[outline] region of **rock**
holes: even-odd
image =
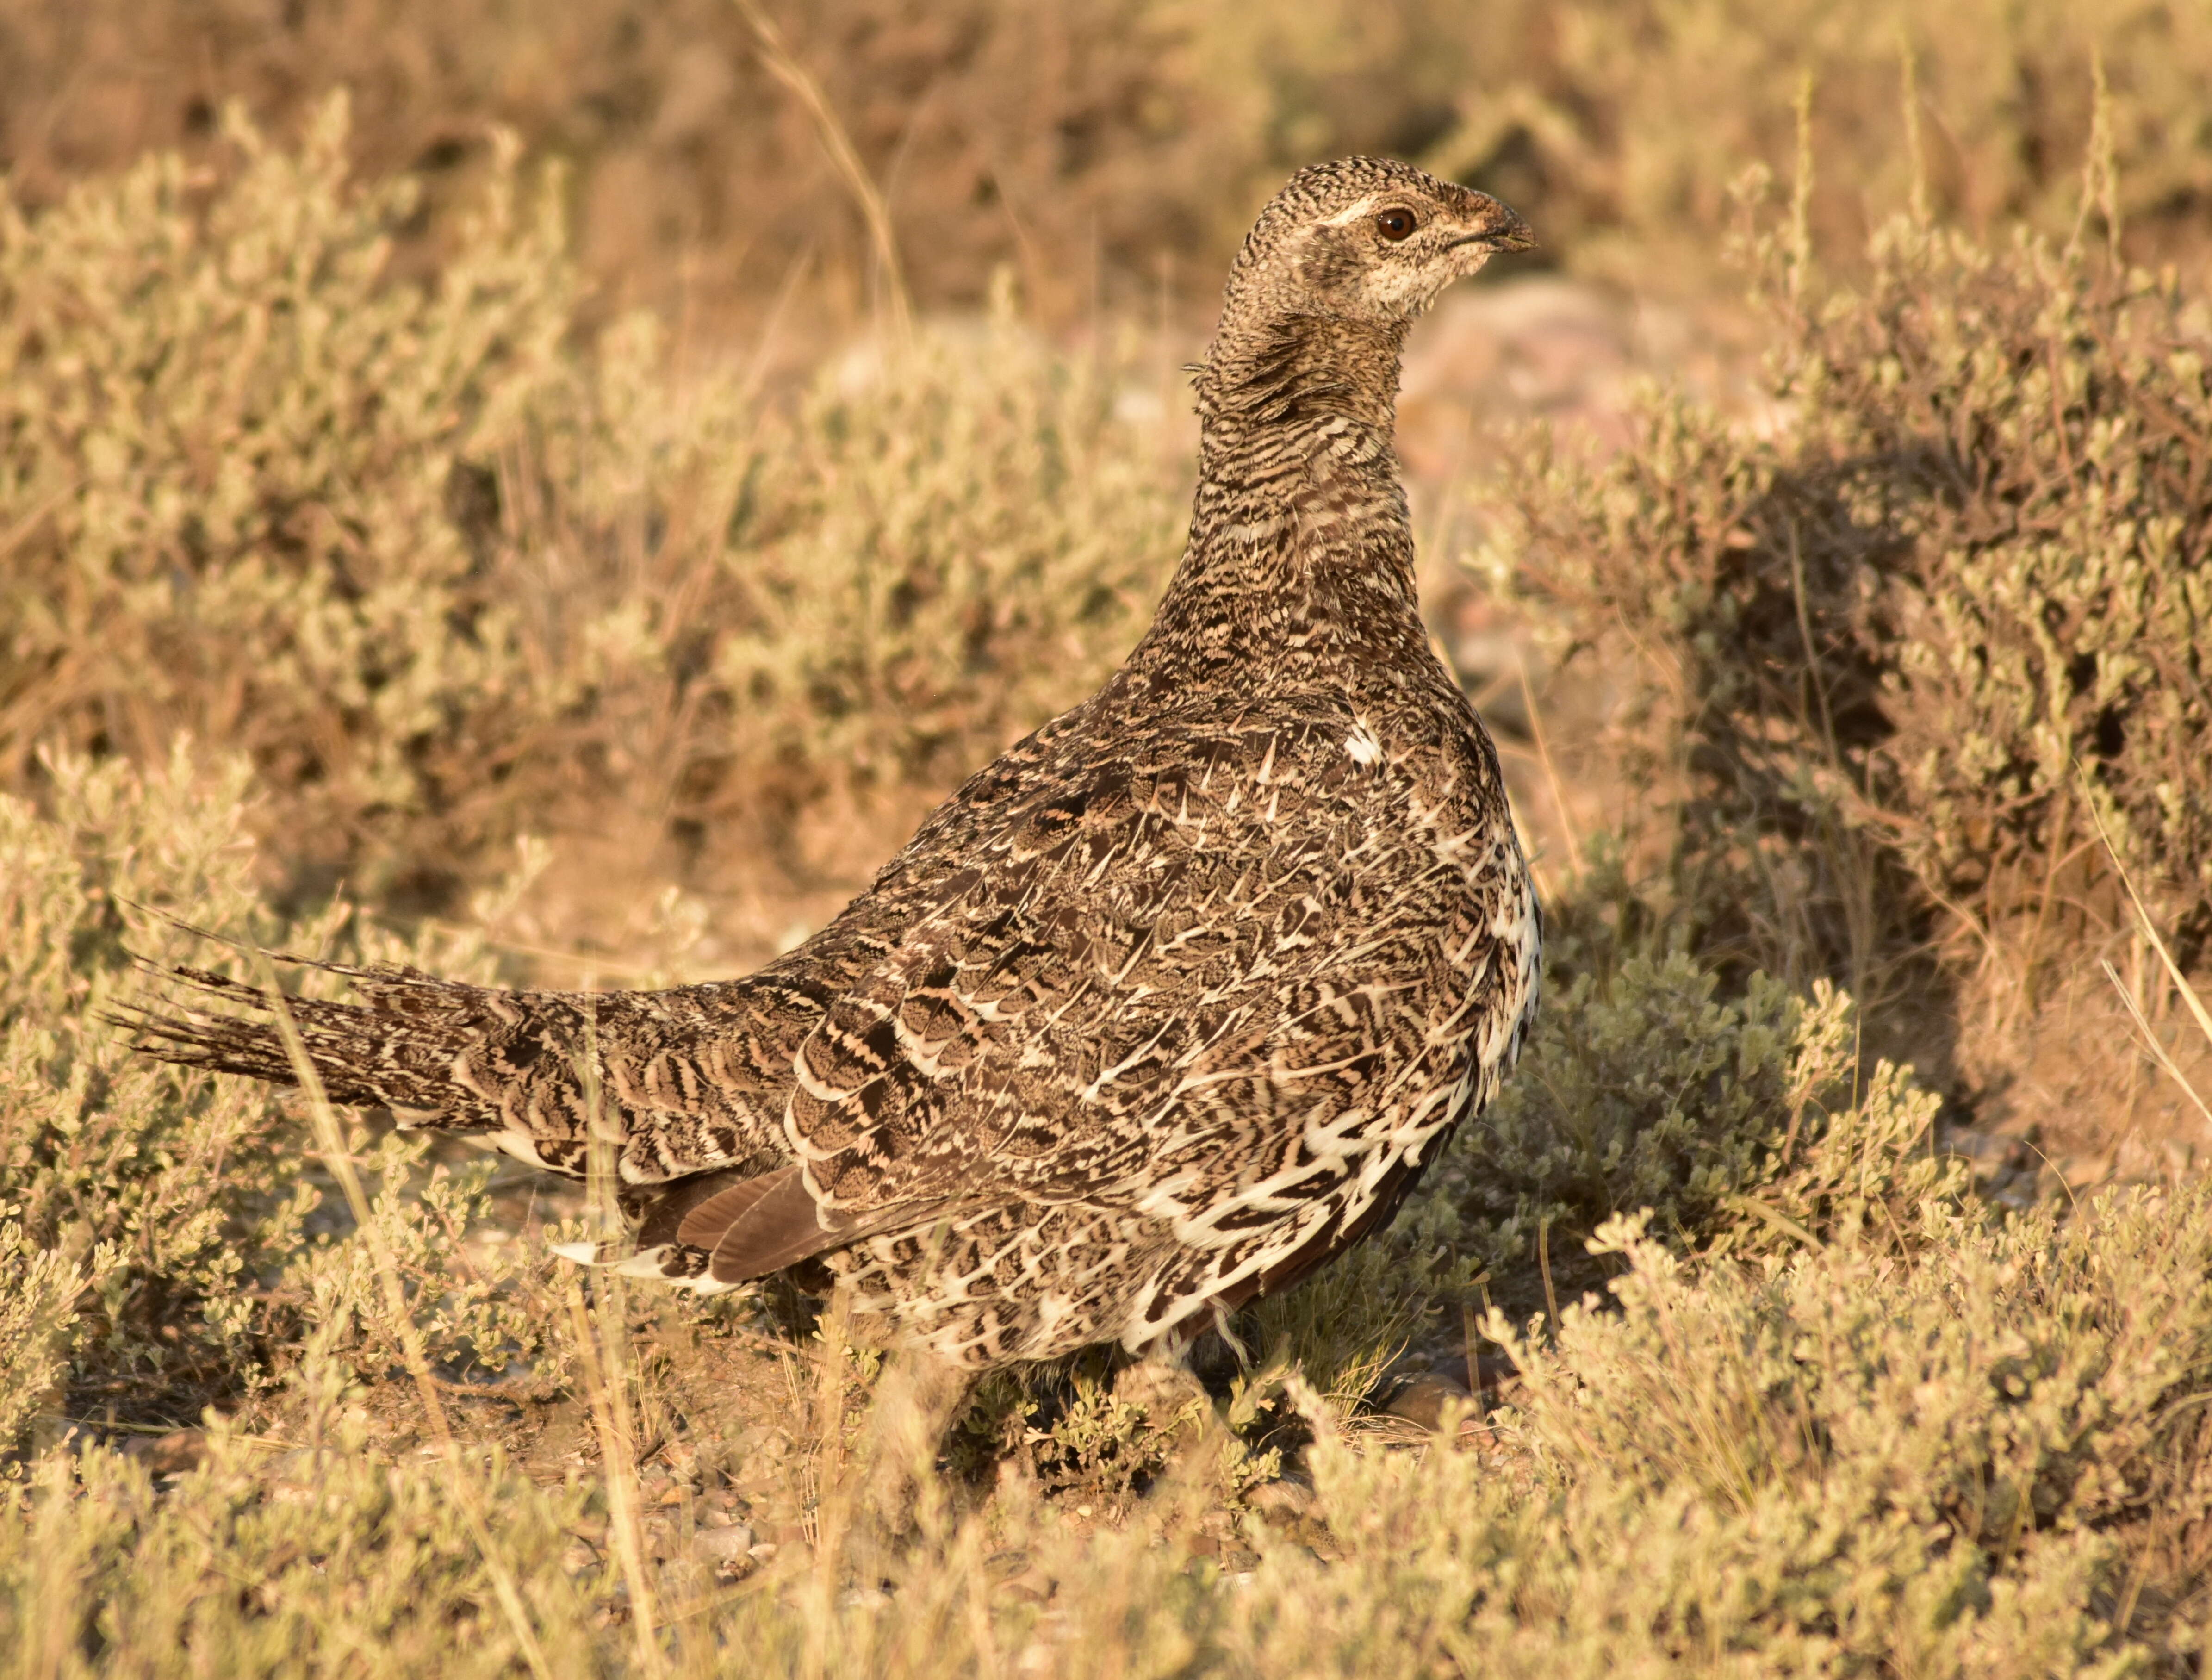
[[[157,1437],[134,1436],[122,1445],[121,1451],[157,1476],[181,1474],[198,1466],[206,1454],[207,1439],[204,1431],[196,1428],[173,1430]]]
[[[1431,1371],[1412,1378],[1398,1388],[1382,1409],[1387,1415],[1411,1422],[1422,1428],[1432,1430],[1440,1426],[1446,1405],[1456,1402],[1464,1409],[1472,1409],[1474,1397],[1461,1382]]]
[[[717,1563],[733,1563],[751,1555],[757,1543],[753,1531],[746,1525],[734,1524],[729,1526],[701,1528],[695,1532],[691,1542],[693,1552],[702,1560]]]

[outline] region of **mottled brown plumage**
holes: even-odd
[[[1488,737],[1430,646],[1415,601],[1413,543],[1391,444],[1400,353],[1409,326],[1445,283],[1528,241],[1521,221],[1496,201],[1397,163],[1354,158],[1302,171],[1265,210],[1237,259],[1198,388],[1202,456],[1188,551],[1146,636],[1102,689],[972,777],[828,928],[750,977],[668,991],[587,995],[473,989],[407,971],[349,971],[360,1002],[293,1004],[307,1049],[335,1101],[389,1106],[410,1123],[488,1133],[515,1155],[572,1176],[584,1171],[589,1088],[622,1131],[617,1165],[639,1245],[628,1266],[714,1288],[805,1261],[845,1281],[891,1338],[967,1369],[1098,1343],[1172,1347],[1257,1293],[1283,1287],[1386,1220],[1453,1127],[1486,1103],[1516,1056],[1537,997],[1540,920]],[[249,1011],[144,1017],[144,1048],[173,1061],[289,1082],[292,1069],[252,989],[188,971],[183,978]]]

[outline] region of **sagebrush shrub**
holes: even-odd
[[[295,821],[337,837],[378,815],[434,807],[455,735],[506,701],[514,677],[510,604],[485,585],[453,511],[457,466],[492,456],[516,436],[524,407],[558,376],[557,345],[574,291],[550,199],[526,208],[502,173],[455,259],[429,285],[390,284],[384,271],[393,229],[413,200],[404,181],[362,191],[347,182],[345,107],[331,101],[296,154],[267,145],[234,113],[227,123],[234,161],[211,186],[173,156],[150,158],[116,180],[88,183],[35,219],[0,204],[0,503],[16,537],[0,600],[0,771],[21,786],[34,746],[52,740],[157,760],[179,726],[246,752]]]
[[[1620,934],[1584,900],[1557,906],[1549,956],[1554,972],[1521,1067],[1486,1111],[1456,1133],[1389,1240],[1408,1261],[1447,1257],[1492,1274],[1494,1292],[1517,1307],[1570,1299],[1602,1274],[1585,1257],[1589,1240],[1613,1218],[1635,1214],[1680,1251],[1750,1257],[1842,1240],[1893,1244],[1925,1205],[1956,1204],[1969,1185],[1964,1163],[1934,1151],[1938,1099],[1905,1069],[1881,1061],[1863,1068],[1853,1000],[1824,980],[1806,998],[1754,971],[1733,996],[1721,992],[1719,975],[1679,948],[1645,948]],[[1452,1282],[1449,1271],[1424,1281],[1431,1289]]]
[[[229,163],[209,181],[159,157],[33,216],[0,206],[0,513],[14,548],[0,586],[0,783],[27,786],[40,742],[157,760],[181,729],[251,756],[269,862],[310,900],[343,873],[358,891],[441,906],[492,874],[513,836],[592,822],[611,807],[657,813],[668,837],[695,845],[710,822],[756,845],[816,801],[871,787],[945,784],[1094,685],[1135,641],[1176,551],[1178,474],[1140,429],[1114,417],[1120,379],[1109,362],[1056,357],[1000,311],[974,333],[942,332],[830,372],[787,413],[726,366],[678,381],[651,321],[625,317],[586,344],[571,341],[578,294],[550,182],[533,195],[503,155],[444,265],[427,282],[387,272],[393,230],[414,198],[405,182],[363,186],[347,176],[345,106],[331,102],[297,153],[270,145],[233,113]]]
[[[112,1248],[96,1248],[81,1266],[56,1250],[40,1248],[27,1240],[19,1224],[0,1221],[0,1457],[16,1451],[28,1426],[43,1412],[58,1416],[64,1413],[63,1379],[78,1303],[115,1260]]]
[[[299,1135],[266,1092],[184,1077],[130,1053],[125,1036],[100,1017],[138,984],[126,944],[125,901],[187,913],[220,934],[264,939],[275,929],[248,886],[236,823],[246,779],[239,768],[203,778],[182,755],[144,784],[129,765],[49,758],[55,814],[46,818],[17,798],[0,795],[0,1203],[25,1249],[90,1276],[64,1350],[79,1355],[82,1387],[131,1409],[149,1397],[226,1389],[255,1364],[253,1293],[304,1240],[303,1222],[316,1197],[298,1177]],[[146,930],[149,954],[184,955],[189,942],[156,926]]]
[[[260,978],[252,954],[194,936],[161,918],[173,914],[223,937],[356,959],[422,962],[484,980],[491,969],[483,947],[467,940],[409,945],[357,923],[341,903],[312,922],[284,926],[254,896],[252,849],[240,830],[250,774],[241,763],[202,766],[182,751],[156,771],[51,754],[44,761],[46,810],[0,794],[0,1245],[9,1281],[0,1292],[0,1443],[13,1440],[37,1406],[114,1406],[121,1415],[181,1417],[268,1381],[311,1329],[320,1354],[380,1374],[400,1357],[359,1238],[288,1098],[248,1081],[187,1074],[137,1055],[111,1012],[141,999],[153,982],[133,959],[188,962]],[[433,1356],[457,1368],[497,1369],[559,1342],[558,1317],[544,1295],[518,1299],[518,1283],[543,1274],[544,1251],[528,1242],[471,1257],[462,1240],[483,1220],[489,1165],[458,1174],[424,1163],[427,1143],[355,1127],[350,1143],[374,1192],[372,1213],[409,1286]],[[291,969],[285,978],[327,994],[331,977]]]
[[[1708,880],[1700,910],[1725,933],[1787,877],[1819,913],[1771,917],[1842,947],[1920,937],[1939,908],[1990,935],[2025,918],[2078,915],[2097,895],[2053,887],[2063,865],[2094,878],[2100,824],[2191,956],[2212,935],[2212,673],[2203,627],[2212,609],[2212,369],[2203,307],[2171,283],[2025,237],[1993,249],[1954,232],[1893,222],[1874,240],[1866,280],[1814,301],[1803,272],[1765,275],[1782,322],[1772,383],[1779,431],[1757,436],[1711,409],[1663,395],[1647,403],[1637,445],[1597,467],[1559,457],[1536,440],[1493,496],[1494,561],[1590,637],[1624,633],[1641,651],[1648,698],[1666,724],[1656,752],[1686,778],[1680,873]],[[1884,922],[1872,940],[1853,915]]]

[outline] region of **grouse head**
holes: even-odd
[[[1393,160],[1353,157],[1309,167],[1295,174],[1260,215],[1232,269],[1221,320],[1224,332],[1287,317],[1321,317],[1401,330],[1426,308],[1447,284],[1478,271],[1494,252],[1529,249],[1535,242],[1522,217],[1495,198]]]

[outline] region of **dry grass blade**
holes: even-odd
[[[2158,957],[2172,985],[2209,1044],[2212,1045],[2212,1013],[2188,980],[2155,925],[2129,872],[2114,847],[2094,796],[2085,800],[2107,856],[2128,894],[2141,931]],[[2109,959],[2100,963],[2155,1061],[2181,1090],[2208,1123],[2212,1124],[2212,1110],[2165,1046],[2134,996]],[[2088,793],[2087,775],[2077,767],[2077,774]]]
[[[2138,1030],[2148,1051],[2209,1123],[2212,1124],[2212,1111],[2163,1044],[2147,1017],[2113,965],[2108,960],[2101,960],[2100,965]]]
[[[2175,989],[2208,1042],[2212,1045],[2212,1013],[2189,982],[2156,927],[2129,872],[2114,847],[2094,798],[2087,801],[2102,843],[2138,917],[2140,927],[2155,952]],[[2087,788],[2086,773],[2077,770]]]
[[[627,1351],[628,1331],[620,1277],[602,1274],[593,1292],[595,1312],[586,1313],[580,1276],[570,1279],[568,1311],[584,1371],[595,1433],[599,1444],[609,1505],[610,1535],[630,1593],[630,1619],[638,1661],[647,1673],[665,1665],[656,1635],[660,1619],[642,1537],[635,1435],[629,1395]],[[614,1205],[615,1152],[621,1141],[619,1128],[609,1126],[604,1106],[597,1034],[596,975],[587,972],[583,982],[586,997],[584,1038],[574,1061],[586,1112],[586,1190],[601,1241],[617,1239],[620,1221]]]
[[[452,1470],[451,1490],[489,1577],[504,1616],[526,1662],[538,1680],[550,1680],[550,1671],[513,1573],[492,1537],[481,1488],[460,1453],[434,1380],[395,1259],[384,1239],[357,1175],[341,1128],[277,981],[273,966],[264,957],[260,964],[264,988],[327,1165],[338,1180],[362,1239],[368,1245],[392,1324],[437,1446]]]
[[[764,66],[799,99],[815,124],[823,149],[854,199],[867,226],[890,307],[894,336],[902,345],[912,338],[912,313],[886,205],[859,157],[845,129],[820,86],[792,54],[781,30],[755,0],[732,0],[756,35]]]
[[[835,1621],[836,1584],[852,1511],[851,1490],[846,1470],[844,1446],[847,1342],[851,1303],[849,1288],[835,1289],[822,1322],[815,1421],[817,1431],[814,1567],[811,1578],[811,1608],[808,1619],[807,1671],[811,1677],[827,1674],[829,1657],[828,1639]]]
[[[1577,878],[1584,873],[1584,861],[1573,810],[1569,805],[1549,745],[1549,740],[1530,679],[1525,659],[1516,653],[1516,672],[1531,732],[1561,835],[1565,840],[1571,869]]]
[[[637,1658],[644,1672],[656,1672],[665,1665],[656,1636],[659,1616],[642,1543],[633,1440],[617,1389],[620,1379],[600,1345],[604,1326],[596,1327],[584,1301],[580,1280],[572,1278],[568,1298],[569,1316],[585,1375],[589,1405],[600,1451],[608,1499],[610,1538],[630,1595],[630,1616]]]

